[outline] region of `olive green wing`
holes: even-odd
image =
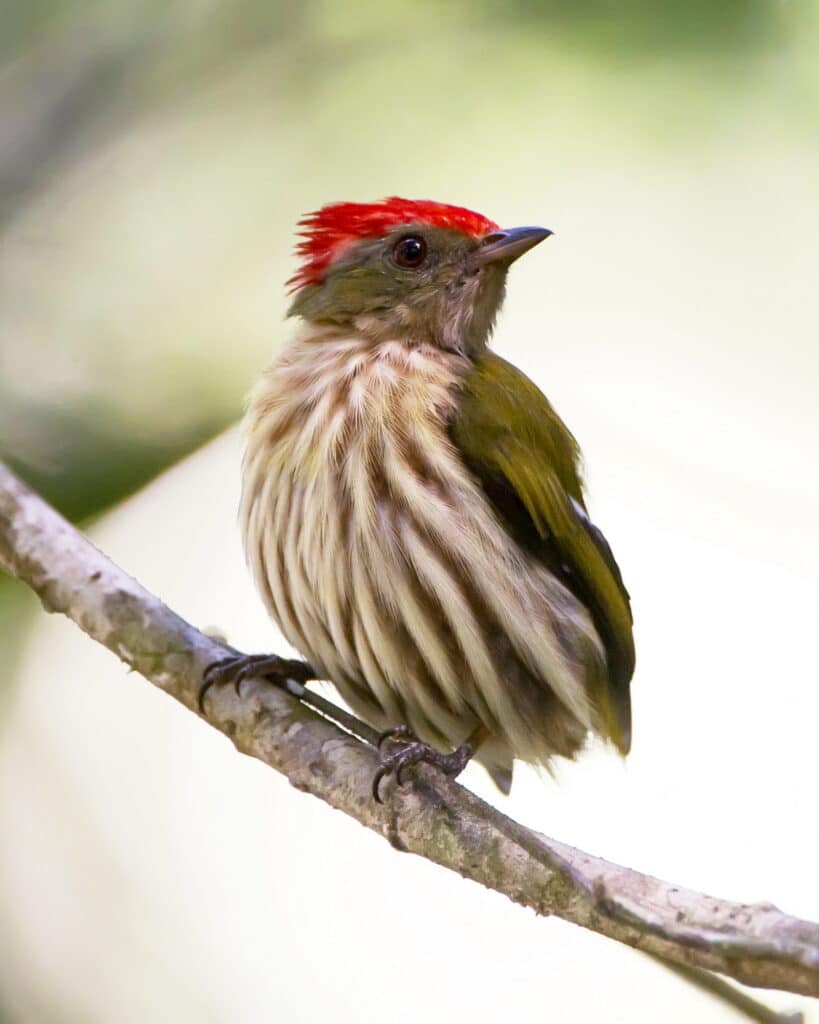
[[[511,364],[488,351],[477,358],[463,385],[458,414],[451,425],[451,437],[471,472],[477,477],[494,509],[516,540],[549,568],[588,609],[606,649],[609,677],[605,692],[595,695],[609,735],[624,754],[630,747],[630,708],[629,685],[635,665],[630,600],[618,566],[603,534],[588,518],[583,498],[578,444],[537,386]]]

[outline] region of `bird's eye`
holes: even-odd
[[[427,257],[427,244],[423,237],[411,235],[402,238],[396,243],[393,249],[393,257],[397,265],[404,268],[415,269],[421,266]]]

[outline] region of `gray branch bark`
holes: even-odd
[[[210,692],[203,718],[230,738],[238,749],[285,774],[295,787],[315,795],[387,839],[396,849],[415,853],[501,893],[544,916],[551,914],[680,965],[722,973],[746,984],[819,997],[819,925],[786,915],[771,904],[737,904],[688,890],[597,858],[522,827],[441,774],[420,765],[409,785],[393,790],[384,806],[371,799],[371,784],[377,761],[374,750],[283,691],[259,680],[244,685],[241,700],[229,686]],[[0,564],[32,587],[48,611],[64,613],[131,667],[195,713],[203,668],[233,651],[198,631],[127,575],[0,463]]]

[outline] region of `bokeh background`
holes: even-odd
[[[0,453],[138,578],[200,627],[216,627],[245,650],[285,649],[256,599],[244,568],[235,521],[241,444],[234,424],[251,381],[293,327],[283,322],[295,220],[326,201],[402,194],[470,205],[504,224],[546,223],[557,235],[516,266],[495,345],[547,391],[584,446],[592,511],[611,539],[634,598],[638,643],[634,750],[626,766],[599,748],[548,780],[521,769],[508,802],[473,768],[464,781],[528,825],[607,857],[696,888],[819,919],[817,796],[819,425],[819,11],[800,0],[462,0],[458,2],[216,0],[39,0],[0,5]],[[402,1021],[719,1022],[736,1017],[626,948],[530,913],[387,845],[231,749],[228,742],[39,606],[12,580],[0,582],[0,1018],[15,1022]],[[771,993],[769,1003],[819,1017],[811,1001]]]

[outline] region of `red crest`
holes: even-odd
[[[393,196],[376,203],[343,202],[326,205],[316,212],[307,215],[299,221],[299,234],[302,238],[295,251],[302,261],[301,266],[287,283],[292,292],[307,285],[320,283],[331,263],[352,244],[361,239],[384,235],[401,224],[416,223],[459,230],[473,237],[478,238],[497,230],[499,225],[482,215],[464,208],[428,200],[410,200]]]

